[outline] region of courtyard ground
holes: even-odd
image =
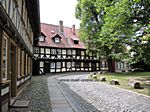
[[[118,88],[119,87],[112,86],[101,82],[87,81],[86,80],[88,76],[87,73],[64,73],[62,74],[57,74],[53,75],[49,74],[42,76],[33,76],[31,84],[24,89],[23,93],[19,95],[19,96],[17,100],[23,99],[21,100],[28,100],[30,101],[29,106],[28,108],[11,108],[10,112],[150,112],[150,97],[148,96],[144,96],[140,94],[134,93],[130,91]]]

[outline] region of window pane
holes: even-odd
[[[57,68],[61,68],[61,62],[57,62]]]
[[[51,54],[56,54],[56,49],[51,49]]]
[[[41,53],[44,53],[44,48],[41,48]]]
[[[3,59],[2,63],[3,61],[3,67],[2,65],[3,69],[2,67],[3,74],[2,75],[2,79],[5,80],[7,79],[7,39],[8,38],[4,37],[3,42]],[[7,36],[5,34],[4,32],[4,36]]]
[[[46,54],[50,54],[50,49],[46,49]]]
[[[53,62],[51,62],[51,68],[55,68],[55,63]]]

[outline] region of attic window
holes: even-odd
[[[45,40],[44,37],[45,36],[40,36],[39,41],[42,42]]]
[[[60,43],[60,38],[59,37],[55,37],[54,40],[55,43]]]
[[[74,44],[79,44],[79,41],[78,40],[74,40]]]
[[[71,37],[72,41],[73,39],[74,44],[78,44],[79,43],[79,39],[75,37]]]

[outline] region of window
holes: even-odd
[[[74,40],[74,44],[78,44],[80,42],[78,40]]]
[[[55,43],[59,43],[60,42],[60,38],[59,37],[55,37],[54,40]]]
[[[96,67],[99,67],[99,63],[96,63]]]
[[[61,53],[61,49],[57,49],[57,54],[60,55]]]
[[[72,50],[72,54],[76,55],[74,54],[76,54],[76,50]]]
[[[18,50],[18,78],[20,78],[20,73],[21,75],[20,71],[21,59],[21,51],[19,47]]]
[[[56,54],[56,49],[51,49],[51,54]]]
[[[41,50],[41,53],[44,53],[44,48],[39,49]]]
[[[43,42],[45,40],[44,37],[45,36],[41,36],[39,39],[40,42]]]
[[[68,51],[68,55],[71,55],[71,49],[66,50]]]
[[[39,53],[39,48],[38,47],[34,47],[34,53]]]
[[[57,62],[57,67],[55,68],[61,68],[61,62]]]
[[[42,60],[40,63],[40,67],[44,67],[44,62]]]
[[[22,52],[21,55],[22,53],[21,62],[21,76],[24,76],[24,67],[25,69],[24,64],[25,64],[24,59],[25,55],[23,54],[25,54],[23,50]]]
[[[3,80],[7,80],[7,48],[8,42],[7,44],[7,39],[8,38],[4,37],[3,44],[3,71],[2,78]]]
[[[67,68],[70,68],[71,66],[71,62],[67,62]]]
[[[26,56],[26,60],[25,58],[26,64],[25,71],[25,75],[28,75],[28,70],[27,72],[28,68],[28,54],[24,55]]]
[[[62,51],[62,54],[66,54],[66,50],[64,48]]]
[[[51,68],[55,68],[55,62],[51,62]]]
[[[31,72],[31,61],[29,56],[28,58],[28,74],[32,73]]]
[[[46,54],[50,54],[50,49],[46,48]]]
[[[81,51],[81,55],[84,56],[84,51]]]
[[[80,56],[81,55],[81,51],[79,50],[77,50],[76,53],[77,56]]]

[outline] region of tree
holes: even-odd
[[[112,66],[112,60],[117,59],[121,60],[127,58],[129,52],[127,52],[126,47],[130,45],[133,49],[136,43],[136,41],[135,40],[140,38],[136,35],[136,32],[140,31],[141,28],[150,28],[146,26],[149,24],[150,9],[150,5],[149,0],[78,0],[78,2],[76,8],[76,17],[81,20],[80,31],[80,37],[81,35],[83,41],[85,42],[89,52],[93,50],[90,48],[93,48],[98,49],[99,55],[100,56],[104,57],[108,60],[109,70],[109,71],[113,71]]]

